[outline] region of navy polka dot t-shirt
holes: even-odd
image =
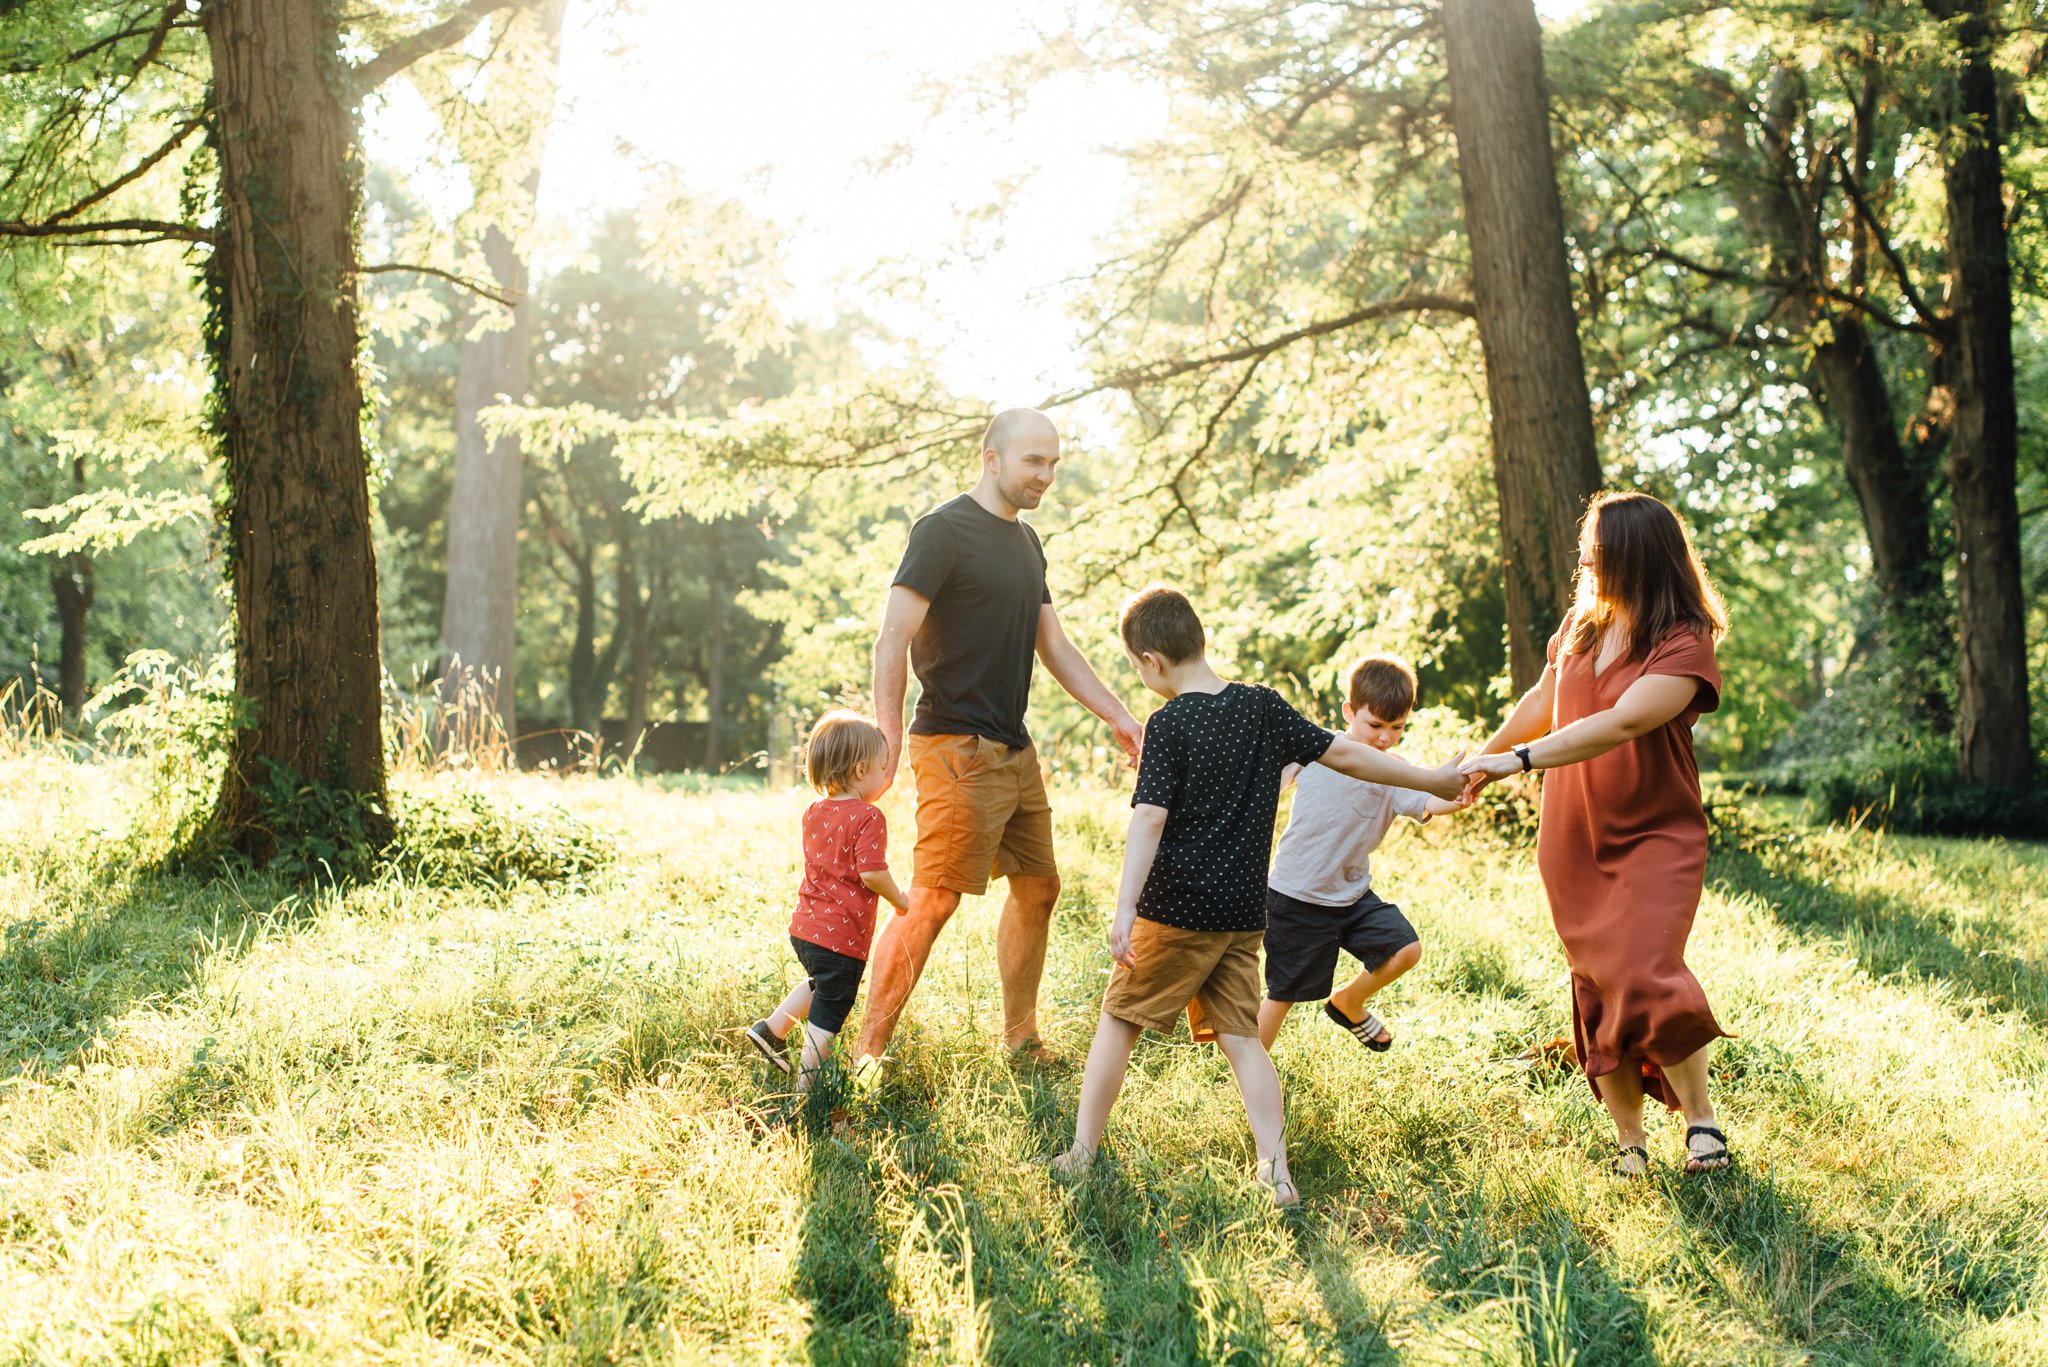
[[[1161,806],[1169,813],[1157,854],[1136,906],[1139,917],[1181,929],[1229,932],[1254,931],[1265,928],[1265,889],[1283,768],[1317,762],[1335,738],[1331,732],[1302,717],[1275,690],[1233,682],[1217,693],[1183,692],[1148,718],[1133,805]]]

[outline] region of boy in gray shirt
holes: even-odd
[[[1421,821],[1470,806],[1469,797],[1451,803],[1418,791],[1358,780],[1313,764],[1293,771],[1297,795],[1266,880],[1265,997],[1258,1020],[1261,1041],[1270,1052],[1292,1003],[1325,999],[1325,1015],[1372,1050],[1385,1051],[1394,1043],[1391,1032],[1367,1005],[1372,996],[1420,962],[1420,937],[1398,907],[1379,898],[1371,889],[1370,857],[1397,815]],[[1417,682],[1411,667],[1395,657],[1380,655],[1361,660],[1351,671],[1343,712],[1349,737],[1383,751],[1399,745],[1415,701]],[[1341,989],[1332,991],[1340,947],[1359,960],[1365,968]]]

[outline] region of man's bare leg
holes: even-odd
[[[937,936],[957,908],[961,894],[946,888],[915,886],[909,890],[910,911],[889,918],[871,953],[872,978],[864,1024],[855,1053],[856,1060],[880,1056],[886,1051],[908,999],[919,980]]]
[[[1050,922],[1061,888],[1059,877],[1014,875],[1008,879],[1008,892],[998,920],[996,940],[1003,1009],[1003,1046],[1013,1049],[1038,1035],[1037,1005],[1048,944]]]

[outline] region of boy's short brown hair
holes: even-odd
[[[1205,633],[1199,618],[1188,599],[1176,589],[1156,583],[1142,590],[1127,601],[1120,616],[1119,629],[1124,644],[1132,655],[1156,654],[1172,666],[1203,655],[1206,645]]]
[[[814,790],[828,795],[849,792],[862,772],[887,760],[887,740],[875,722],[847,709],[836,709],[823,714],[810,730],[805,749],[805,778]]]
[[[1394,722],[1406,717],[1414,706],[1418,688],[1416,674],[1406,661],[1391,655],[1380,654],[1364,657],[1353,666],[1348,680],[1348,700],[1353,712],[1367,711],[1383,722]]]

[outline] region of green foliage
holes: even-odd
[[[137,830],[153,844],[148,853],[162,858],[191,847],[202,831],[218,786],[232,730],[254,719],[250,706],[233,691],[231,657],[221,652],[202,665],[182,660],[163,650],[143,650],[130,655],[121,670],[101,686],[88,705],[87,715],[96,718],[95,739],[105,750],[139,759],[147,776],[144,791],[154,820]]]
[[[615,844],[604,832],[558,805],[529,808],[514,807],[488,793],[474,789],[452,792],[400,790],[395,799],[398,835],[383,852],[384,865],[404,880],[428,887],[508,890],[525,885],[547,886],[566,891],[582,891],[616,856]]]
[[[615,856],[606,834],[553,805],[529,809],[506,805],[477,790],[400,792],[389,813],[369,797],[299,776],[283,766],[271,765],[257,791],[261,826],[276,846],[267,874],[292,885],[332,886],[390,877],[425,887],[505,889],[529,884],[581,888]],[[91,712],[102,715],[94,734],[101,751],[141,760],[145,817],[133,826],[136,859],[173,868],[219,869],[221,857],[206,844],[206,827],[233,726],[247,724],[252,708],[232,690],[230,658],[218,656],[205,669],[178,661],[163,652],[139,652],[92,700]]]

